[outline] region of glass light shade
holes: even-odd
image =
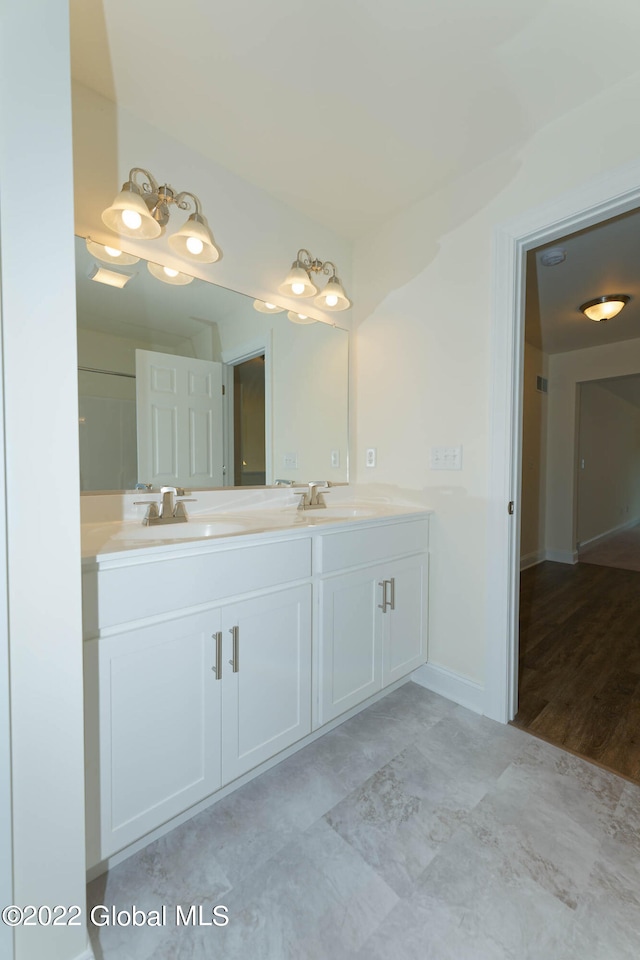
[[[608,320],[618,315],[631,298],[627,295],[612,295],[598,298],[581,305],[579,309],[590,319],[597,322]]]
[[[296,260],[293,263],[290,271],[285,280],[278,288],[279,292],[286,296],[304,297],[304,298],[313,296],[318,293],[318,289],[310,279],[309,275],[300,262]]]
[[[161,227],[150,214],[146,204],[142,198],[140,189],[134,182],[130,181],[123,185],[122,191],[118,195],[110,206],[102,212],[102,219],[106,226],[118,234],[133,237],[139,239],[155,239],[161,235]]]
[[[111,247],[98,243],[87,236],[86,243],[88,251],[94,256],[102,262],[120,265],[132,265],[138,262],[140,258]]]
[[[194,212],[179,230],[168,237],[169,244],[173,251],[180,255],[199,262],[212,263],[220,259],[222,254],[216,245],[211,231],[208,226],[206,218],[200,214]]]
[[[315,320],[305,315],[289,311],[287,314],[289,320],[294,323],[301,325],[312,324],[318,322]]]
[[[176,285],[185,285],[191,283],[194,277],[171,268],[152,262],[147,263],[149,272],[156,278],[167,284]]]
[[[314,304],[323,309],[336,312],[345,310],[351,308],[351,302],[348,298],[339,280],[336,276],[331,276],[324,289],[314,300]]]
[[[132,279],[132,275],[122,273],[104,268],[94,264],[88,274],[89,279],[113,287],[121,289]]]
[[[274,314],[284,312],[284,308],[278,306],[272,303],[263,301],[256,299],[253,303],[254,309],[261,313],[270,314]]]

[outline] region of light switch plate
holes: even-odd
[[[367,448],[366,453],[366,467],[371,468],[376,467],[377,457],[377,452],[376,448]]]
[[[430,470],[462,470],[462,446],[432,446],[430,453]]]
[[[283,453],[283,467],[290,469],[298,469],[298,457],[297,453],[292,452],[290,453]]]

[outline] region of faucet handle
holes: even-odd
[[[183,498],[176,501],[173,512],[173,517],[180,518],[186,518],[187,514],[183,504],[187,502],[197,502],[197,498]]]
[[[134,501],[134,505],[148,505],[148,510],[144,520],[146,520],[159,518],[160,515],[159,510],[159,505],[158,501]]]

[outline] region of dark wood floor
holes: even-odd
[[[519,710],[514,724],[640,783],[640,572],[582,563],[568,565],[546,561],[523,572],[521,578]]]

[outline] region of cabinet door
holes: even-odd
[[[379,605],[382,601],[382,589],[379,584],[383,577],[383,568],[377,566],[323,580],[320,586],[320,636],[319,725],[326,723],[380,690],[382,683],[382,612]]]
[[[213,635],[219,627],[219,611],[190,615],[99,640],[99,728],[101,825],[101,857],[107,856],[135,840],[219,788],[221,780],[220,760],[221,682],[216,679],[216,643]]]
[[[386,599],[394,603],[387,606],[387,611],[384,615],[383,670],[383,687],[402,678],[426,661],[428,565],[428,554],[387,563],[384,575],[388,582]]]
[[[304,585],[228,606],[223,611],[223,630],[225,655],[223,659],[223,753],[222,760],[223,782],[227,783],[299,740],[311,731],[311,585]]]

